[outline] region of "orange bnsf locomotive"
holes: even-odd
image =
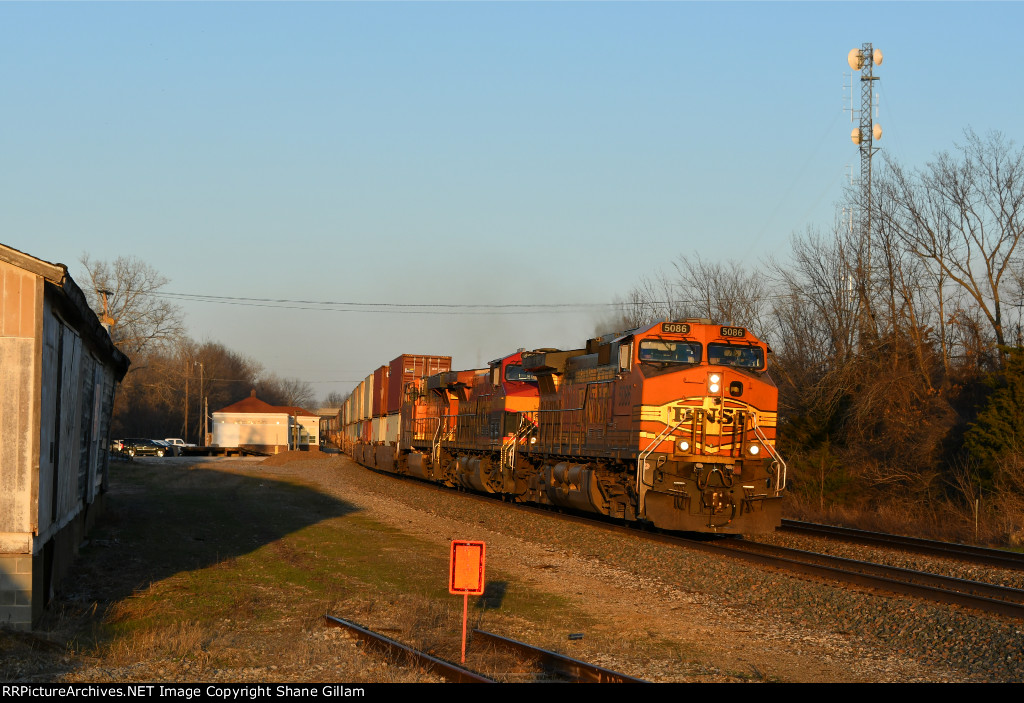
[[[450,357],[402,356],[361,383],[343,410],[344,447],[360,464],[526,502],[592,512],[671,530],[736,534],[768,533],[779,524],[786,465],[775,449],[777,390],[766,370],[767,346],[744,328],[716,325],[705,319],[665,322],[591,340],[584,349],[520,351],[489,363],[488,369],[450,371]]]

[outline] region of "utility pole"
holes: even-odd
[[[193,364],[193,369],[197,364],[200,369],[200,388],[199,392],[200,404],[200,412],[202,416],[199,434],[199,446],[205,446],[205,433],[206,419],[204,405],[205,400],[204,391],[204,367],[202,361],[195,361]]]
[[[852,49],[848,54],[848,65],[855,71],[860,71],[861,91],[861,106],[859,112],[859,126],[851,131],[851,141],[859,147],[861,170],[858,196],[860,241],[858,246],[856,275],[858,283],[858,320],[861,345],[867,340],[874,340],[877,336],[868,290],[868,285],[871,279],[871,226],[872,204],[871,192],[872,156],[879,150],[873,146],[874,141],[880,140],[882,135],[881,126],[874,123],[872,114],[874,81],[880,80],[873,73],[873,66],[882,64],[883,56],[881,51],[873,48],[871,43],[864,43],[861,48]],[[851,107],[851,121],[855,111]]]
[[[185,380],[185,396],[184,419],[184,435],[183,440],[188,444],[188,429],[189,431],[188,414],[189,405],[188,398],[188,382],[191,370],[186,360],[184,380]]]

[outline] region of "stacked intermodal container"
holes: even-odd
[[[360,461],[365,453],[373,456],[369,463],[384,466],[394,461],[402,429],[402,407],[406,394],[406,387],[415,388],[414,383],[424,377],[451,370],[451,356],[442,356],[402,354],[387,365],[379,367],[356,386],[344,408],[344,435],[347,449],[353,452]],[[421,391],[412,390],[418,398]]]
[[[390,373],[387,407],[388,414],[402,411],[403,393],[407,384],[417,379],[422,378],[451,370],[451,356],[412,355],[404,354],[391,361],[389,365]]]

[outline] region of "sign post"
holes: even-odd
[[[481,541],[460,541],[456,540],[451,543],[449,590],[451,594],[464,594],[464,606],[462,636],[462,663],[465,663],[466,636],[468,615],[468,595],[482,595],[484,591],[485,579],[485,543]]]

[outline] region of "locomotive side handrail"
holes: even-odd
[[[661,432],[647,447],[638,457],[637,468],[637,498],[638,500],[637,509],[640,510],[643,504],[643,494],[641,491],[641,485],[646,488],[653,488],[653,484],[649,485],[643,481],[643,472],[646,467],[646,459],[665,438],[670,435],[683,424],[684,419],[682,419],[670,428],[666,424],[666,429]]]
[[[755,434],[780,466],[780,470],[776,480],[775,492],[776,496],[780,495],[784,489],[786,484],[787,466],[784,460],[774,447],[774,445],[769,442],[758,424],[758,412],[751,412],[752,418],[751,423]]]

